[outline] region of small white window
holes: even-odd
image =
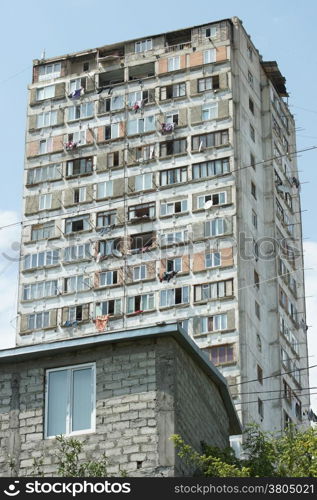
[[[141,191],[149,189],[153,188],[152,187],[152,173],[149,173],[145,174],[137,175],[135,178],[135,190],[137,191]]]
[[[97,186],[97,198],[100,199],[108,197],[113,196],[113,181],[104,181],[106,182],[99,183]]]
[[[180,56],[175,56],[173,57],[169,57],[168,60],[168,71],[172,71],[179,70],[180,68]]]
[[[44,194],[39,196],[39,210],[47,210],[51,208],[52,202],[52,194]]]
[[[211,103],[211,104],[203,106],[202,111],[202,119],[203,121],[210,120],[214,119],[218,117],[218,103]]]
[[[48,138],[48,139],[41,140],[39,144],[39,154],[44,154],[48,153],[52,151],[53,142],[52,138]]]
[[[147,269],[146,265],[141,265],[133,268],[133,279],[134,281],[138,281],[146,279],[147,275]]]
[[[216,49],[212,48],[213,49],[209,49],[205,50],[203,55],[204,57],[204,64],[212,63],[216,61]]]
[[[95,408],[96,402],[95,389],[96,385],[95,376],[95,364],[85,364],[74,366],[51,370],[47,370],[46,375],[46,387],[45,404],[46,408],[45,417],[45,437],[51,437],[59,435],[69,435],[92,431],[95,429]]]
[[[46,99],[51,98],[53,98],[55,95],[55,87],[54,85],[50,85],[50,86],[40,88],[36,90],[36,99],[37,101]]]
[[[39,75],[38,80],[40,81],[44,81],[60,77],[61,73],[61,63],[55,63],[44,65],[43,65],[39,67]]]
[[[135,52],[138,53],[153,49],[152,48],[152,39],[147,39],[141,41],[135,42]]]
[[[205,257],[205,267],[207,268],[211,268],[221,266],[221,256],[220,252],[213,252],[211,253],[207,253]]]

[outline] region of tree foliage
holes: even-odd
[[[194,450],[190,445],[186,444],[178,434],[171,437],[178,452],[179,457],[189,464],[203,476],[208,477],[317,477],[317,428],[310,428],[301,431],[291,426],[282,434],[278,436],[262,431],[257,425],[250,425],[245,429],[243,444],[244,457],[238,459],[231,448],[223,449],[209,445],[203,444],[201,454]]]

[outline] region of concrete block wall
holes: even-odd
[[[216,387],[198,364],[172,338],[146,339],[130,342],[114,343],[60,355],[41,357],[36,360],[1,366],[0,435],[0,476],[32,476],[34,459],[44,457],[43,470],[45,477],[55,476],[57,471],[56,442],[54,438],[44,439],[45,391],[45,370],[50,368],[75,365],[90,362],[96,362],[96,432],[73,436],[85,442],[81,460],[98,460],[104,452],[111,463],[108,469],[109,474],[117,475],[124,470],[128,476],[162,476],[181,475],[191,472],[178,462],[173,443],[168,438],[177,431],[199,451],[201,441],[222,446],[228,445],[229,426],[224,405]]]

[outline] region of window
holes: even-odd
[[[207,202],[211,202],[209,206],[216,206],[226,204],[227,200],[227,193],[225,192],[222,192],[211,195],[208,195],[198,196],[197,201],[197,208],[199,209],[206,208],[205,206]]]
[[[254,83],[254,79],[252,74],[248,69],[248,81],[251,87],[253,87]]]
[[[177,231],[169,232],[161,234],[160,238],[162,246],[182,243],[188,241],[188,231],[186,230],[181,230]]]
[[[100,273],[99,278],[99,287],[112,285],[118,283],[118,272],[116,271],[106,271],[108,272],[104,272]]]
[[[151,116],[146,116],[143,118],[139,118],[127,121],[127,135],[133,135],[153,131],[156,129],[155,118],[154,114]]]
[[[139,281],[143,280],[147,278],[147,269],[146,265],[141,265],[139,266],[135,266],[133,269],[133,281]]]
[[[69,161],[67,161],[66,168],[66,176],[69,177],[74,176],[78,176],[84,174],[91,173],[93,169],[93,161],[92,157],[87,157],[89,158],[79,158]]]
[[[52,152],[53,146],[53,140],[51,137],[46,139],[40,140],[39,145],[39,154],[46,154]]]
[[[24,257],[24,270],[26,270],[41,267],[58,265],[59,261],[59,250],[54,250],[52,251],[41,252],[33,254],[29,254]]]
[[[205,267],[207,268],[211,268],[221,266],[221,253],[219,252],[213,252],[211,253],[207,253],[205,256]]]
[[[104,139],[107,140],[114,139],[119,137],[119,123],[113,123],[115,124],[107,125],[105,127],[105,134]]]
[[[65,234],[69,234],[73,232],[76,232],[90,229],[89,218],[89,215],[88,215],[77,217],[66,219],[65,224]]]
[[[249,109],[254,116],[254,102],[249,96]]]
[[[124,96],[122,95],[118,95],[110,98],[106,98],[99,101],[99,105],[98,112],[99,114],[106,113],[113,111],[119,110],[123,108],[124,108],[125,103],[124,102]]]
[[[207,134],[192,136],[192,151],[200,151],[204,148],[214,147],[226,144],[229,142],[229,135],[228,130],[221,130],[223,131],[212,132]]]
[[[234,347],[233,344],[223,344],[218,346],[214,346],[208,349],[210,359],[214,365],[219,365],[224,364],[231,363],[235,361],[234,351]]]
[[[77,276],[73,276],[64,279],[64,292],[66,293],[70,293],[82,291],[91,289],[90,288],[90,279],[88,276],[82,275],[75,275]]]
[[[34,226],[32,226],[31,235],[31,239],[32,241],[36,241],[46,239],[48,239],[54,236],[55,227],[54,222],[49,222],[47,223],[41,224]]]
[[[122,313],[122,304],[121,299],[114,299],[116,300],[111,300],[107,301],[99,302],[96,303],[96,310],[95,312],[96,316],[109,315],[121,315]]]
[[[23,300],[28,300],[39,299],[44,297],[48,297],[55,296],[58,294],[57,284],[57,280],[53,280],[51,281],[46,281],[29,284],[23,285]]]
[[[43,81],[52,79],[57,78],[61,76],[61,63],[52,63],[54,64],[49,64],[40,66],[39,69],[39,76],[38,81]]]
[[[135,42],[135,52],[138,53],[153,49],[152,48],[152,39],[147,39],[141,41]]]
[[[253,51],[250,45],[248,45],[247,48],[249,58],[252,62],[253,56]]]
[[[255,142],[255,130],[253,126],[252,125],[251,123],[250,125],[250,136],[253,142]]]
[[[48,111],[37,115],[37,128],[52,126],[57,124],[57,111]]]
[[[215,219],[208,221],[204,223],[204,227],[205,231],[204,230],[205,237],[218,236],[226,233],[228,229],[226,220],[223,218],[215,218]]]
[[[218,175],[222,175],[227,173],[230,171],[230,167],[229,158],[221,158],[223,159],[214,160],[206,162],[199,163],[193,165],[193,179],[200,179],[217,176]]]
[[[204,28],[203,31],[205,32],[205,36],[209,38],[213,38],[217,37],[218,33],[218,26],[209,26],[211,27]]]
[[[264,417],[264,407],[263,402],[259,397],[258,400],[258,413],[260,416],[262,420]]]
[[[256,335],[257,345],[257,349],[260,351],[258,352],[262,352],[262,343],[261,338],[259,334]]]
[[[182,260],[179,256],[179,258],[169,259],[166,260],[166,271],[169,272],[175,271],[176,272],[182,272]]]
[[[85,145],[86,143],[86,130],[81,130],[68,134],[68,143],[72,143],[78,145]]]
[[[178,125],[178,118],[179,114],[177,113],[170,113],[165,115],[165,123],[170,124]]]
[[[95,364],[84,364],[76,366],[51,370],[47,370],[46,375],[46,398],[45,402],[46,406],[45,437],[50,437],[61,435],[68,435],[77,434],[83,432],[93,431],[95,427],[95,387],[96,383],[95,378]]]
[[[50,193],[48,194],[39,195],[39,210],[47,210],[51,208],[52,204],[52,194]]]
[[[108,153],[107,156],[107,165],[109,168],[119,166],[119,151],[114,151],[116,152]]]
[[[137,175],[135,178],[135,191],[140,191],[147,190],[152,188],[152,179],[153,175],[152,173],[149,173],[145,174]]]
[[[160,215],[163,216],[171,215],[179,213],[186,212],[188,209],[188,202],[187,200],[183,200],[181,201],[169,203],[161,203],[160,208]]]
[[[260,384],[263,385],[263,372],[262,368],[258,365],[257,366],[257,379]]]
[[[254,283],[258,290],[260,287],[260,279],[259,275],[255,269],[254,272]]]
[[[70,95],[77,90],[82,89],[80,88],[86,89],[86,77],[82,78],[78,78],[70,80],[69,87],[69,91]]]
[[[36,89],[36,100],[38,101],[46,99],[53,98],[55,95],[55,86],[53,85],[52,85]]]
[[[178,323],[184,330],[188,335],[189,331],[189,320],[187,319],[183,320],[182,320],[178,322]]]
[[[70,324],[76,323],[84,320],[85,316],[84,317],[85,311],[85,310],[89,311],[89,304],[85,305],[82,305],[74,306],[67,308],[66,307],[67,313],[66,320],[63,326],[71,326]]]
[[[173,306],[179,304],[184,304],[189,303],[189,287],[187,286],[186,286],[178,288],[162,290],[160,293],[160,307],[164,307]]]
[[[141,90],[139,91],[135,91],[128,94],[128,105],[129,107],[133,107],[135,103],[143,101],[144,103],[149,101],[149,91],[147,90]]]
[[[169,185],[185,182],[187,181],[187,167],[183,167],[179,168],[176,168],[163,171],[160,172],[160,186],[164,186]]]
[[[254,182],[251,181],[251,192],[252,196],[256,199],[257,198],[256,193],[256,184],[255,186]]]
[[[258,227],[257,216],[256,212],[253,209],[252,211],[252,223],[255,228],[257,228]]]
[[[131,235],[130,246],[132,254],[133,253],[137,253],[141,251],[145,251],[154,247],[156,242],[156,237],[155,233],[151,232],[149,233],[143,233],[139,234]]]
[[[153,143],[153,145],[139,146],[135,148],[135,159],[139,162],[150,160],[154,158],[154,154],[155,146]]]
[[[129,221],[134,220],[146,219],[155,217],[155,202],[150,203],[142,204],[134,206],[128,208],[128,219]]]
[[[200,301],[213,300],[218,298],[231,297],[233,296],[233,279],[228,279],[230,280],[226,280],[194,286],[194,301],[196,302]]]
[[[213,49],[208,49],[204,51],[203,56],[203,63],[206,64],[212,63],[216,61],[216,49],[212,48]]]
[[[227,329],[227,316],[226,312],[221,314],[217,314],[209,317],[202,316],[197,318],[197,323],[195,326],[196,333],[201,334],[218,331],[225,330]]]
[[[45,311],[45,312],[36,313],[28,315],[27,320],[28,326],[28,330],[40,329],[49,327],[50,319],[50,315],[49,311]]]
[[[202,106],[202,120],[205,121],[214,119],[218,117],[218,103],[209,103],[211,104]]]
[[[82,187],[78,188],[74,188],[73,191],[74,198],[73,199],[74,203],[81,203],[87,201],[87,188],[85,187]]]
[[[164,100],[185,96],[186,94],[186,84],[184,81],[183,83],[179,83],[162,87],[160,89],[160,100]]]
[[[179,70],[180,68],[180,56],[175,56],[173,57],[169,57],[168,60],[168,71],[172,71]]]
[[[69,121],[74,120],[81,119],[93,116],[94,109],[93,108],[93,103],[91,102],[84,102],[86,103],[79,104],[68,108],[68,119]]]
[[[64,251],[64,260],[65,262],[69,262],[81,260],[86,259],[91,259],[92,255],[90,249],[90,245],[91,244],[87,243],[85,244],[77,245],[73,245],[65,248]]]
[[[90,63],[88,62],[84,62],[83,65],[83,72],[85,72],[89,71]]]
[[[27,171],[27,184],[34,184],[42,182],[51,181],[56,180],[61,178],[61,172],[62,166],[59,162],[55,164],[47,165],[48,166],[34,168]]]
[[[116,225],[116,221],[117,217],[116,215],[116,211],[114,210],[115,211],[102,212],[98,213],[97,216],[97,228],[107,228],[107,227]]]
[[[162,157],[179,154],[186,153],[187,147],[187,143],[186,139],[180,139],[176,140],[172,140],[160,143],[160,156]]]
[[[109,197],[113,196],[113,182],[114,181],[111,180],[107,181],[100,183],[97,184],[97,199],[100,199]]]
[[[128,297],[127,308],[127,314],[129,314],[137,312],[141,312],[154,309],[155,305],[154,295],[155,294],[152,293],[148,294],[131,297]]]
[[[260,306],[258,302],[256,300],[255,303],[255,313],[258,319],[260,319]]]
[[[207,90],[215,90],[220,88],[219,81],[219,75],[213,75],[215,76],[198,79],[198,92],[203,92]]]

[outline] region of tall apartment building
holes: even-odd
[[[287,105],[285,80],[275,62],[264,62],[237,17],[189,28],[128,41],[46,60],[35,60],[29,93],[24,190],[24,212],[19,297],[18,345],[44,343],[104,332],[109,333],[178,321],[227,378],[236,407],[243,423],[255,421],[267,429],[280,431],[290,421],[300,423],[309,404],[306,331],[299,186],[296,161],[295,124]]]

